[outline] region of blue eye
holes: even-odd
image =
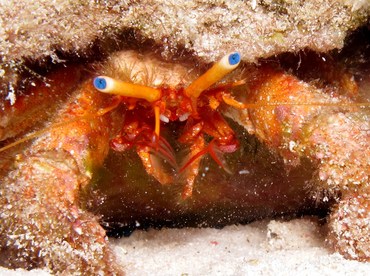
[[[235,53],[230,54],[228,60],[230,65],[234,65],[239,63],[241,58],[240,54],[237,52],[233,52]]]
[[[94,87],[98,89],[105,89],[107,86],[107,82],[104,78],[100,77],[96,77],[93,82]]]

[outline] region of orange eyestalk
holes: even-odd
[[[219,61],[212,66],[207,72],[202,75],[188,86],[185,90],[185,94],[189,97],[198,98],[201,93],[212,85],[219,81],[226,75],[235,69],[239,64],[241,59],[239,52],[233,52],[235,53],[230,53],[225,56]]]
[[[101,92],[106,93],[118,95],[128,97],[143,99],[147,100],[149,102],[153,102],[159,100],[161,96],[161,91],[158,89],[149,87],[142,85],[125,82],[118,80],[105,76],[99,76],[94,79],[93,83],[95,88]]]

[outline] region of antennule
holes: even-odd
[[[99,91],[105,93],[112,94],[129,97],[144,99],[150,102],[153,102],[161,98],[161,91],[158,89],[142,85],[125,82],[118,80],[105,76],[99,76],[93,79],[93,83],[94,87]]]
[[[241,56],[238,52],[234,52],[226,55],[219,61],[213,65],[210,69],[189,85],[185,90],[185,94],[189,97],[197,98],[202,92],[220,80],[226,75],[235,69],[239,64],[241,60]]]

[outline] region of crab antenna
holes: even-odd
[[[226,75],[235,69],[239,65],[241,58],[239,52],[234,52],[226,55],[219,61],[212,66],[207,72],[202,75],[188,86],[185,90],[185,94],[189,97],[197,98],[201,93],[215,83],[222,79]]]
[[[101,92],[110,94],[114,94],[129,97],[144,99],[150,102],[153,102],[161,98],[161,90],[142,85],[125,82],[118,80],[105,76],[98,76],[93,80],[93,84],[95,88]]]

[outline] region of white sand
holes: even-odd
[[[140,231],[135,231],[129,238],[111,239],[111,243],[120,261],[124,266],[128,276],[141,275],[255,275],[309,275],[367,275],[370,270],[370,263],[362,263],[343,259],[339,254],[331,253],[325,245],[323,230],[313,219],[306,218],[282,222],[273,220],[258,222],[243,226],[228,226],[221,230],[208,228],[200,229],[189,228]],[[12,271],[0,269],[0,275],[25,275],[23,270]],[[26,275],[48,275],[47,273],[40,271],[33,271]]]
[[[363,263],[345,260],[338,254],[332,254],[326,247],[322,230],[314,220],[308,219],[297,219],[287,222],[269,221],[257,222],[244,226],[228,226],[221,230],[213,229],[166,229],[159,231],[154,230],[146,231],[135,231],[131,237],[112,241],[115,250],[121,261],[125,265],[128,276],[143,275],[288,275],[292,273],[302,275],[367,275],[370,270],[370,263]]]

